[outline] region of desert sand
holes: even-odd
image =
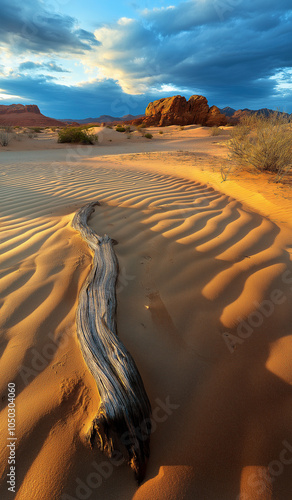
[[[55,132],[44,133],[33,139],[14,140],[0,151],[1,229],[0,281],[1,367],[0,459],[1,467],[0,497],[4,500],[58,500],[81,499],[104,500],[291,500],[292,482],[292,342],[291,319],[292,289],[292,232],[291,185],[274,184],[269,177],[251,172],[231,171],[224,183],[220,171],[226,164],[228,129],[213,138],[209,129],[192,125],[184,129],[174,126],[162,129],[150,129],[154,139],[148,140],[138,132],[130,138],[109,129],[98,129],[99,143],[93,146],[73,146],[57,144]],[[78,208],[94,200],[101,201],[89,223],[99,235],[108,234],[119,243],[114,247],[121,265],[117,292],[117,316],[118,334],[137,364],[153,409],[153,432],[151,436],[151,453],[145,480],[139,488],[127,464],[111,461],[95,448],[90,450],[86,436],[99,404],[98,392],[81,354],[76,335],[75,317],[79,292],[91,266],[91,251],[70,224]],[[16,494],[7,491],[8,456],[7,437],[7,384],[16,383]]]

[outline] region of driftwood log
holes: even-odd
[[[84,359],[96,382],[101,402],[91,428],[89,437],[91,445],[96,441],[100,449],[110,456],[117,451],[121,453],[134,471],[136,479],[140,483],[145,476],[146,466],[149,455],[149,445],[151,429],[151,407],[140,375],[133,359],[116,334],[116,284],[118,273],[118,262],[113,247],[114,241],[109,236],[99,237],[87,224],[89,217],[95,210],[94,205],[101,205],[96,201],[83,207],[75,215],[72,224],[89,246],[94,254],[92,267],[80,293],[76,319],[77,323],[77,334]]]

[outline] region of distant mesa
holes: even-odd
[[[40,111],[37,105],[31,105],[13,104],[11,105],[0,105],[0,126],[21,126],[25,127],[36,126],[44,127],[49,126],[64,126],[63,122],[47,117],[40,113]]]

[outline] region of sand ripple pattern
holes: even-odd
[[[73,165],[60,162],[5,163],[0,168],[1,215],[0,250],[0,361],[2,406],[0,414],[1,436],[1,499],[11,498],[6,489],[7,459],[6,437],[7,413],[7,384],[15,380],[17,391],[17,452],[18,468],[16,500],[59,500],[65,494],[77,499],[78,477],[85,484],[94,459],[99,463],[105,459],[96,451],[91,453],[84,439],[95,411],[96,389],[80,353],[76,339],[75,315],[80,289],[90,267],[90,256],[85,244],[71,226],[73,216],[80,207],[97,199],[101,201],[100,209],[89,222],[98,234],[107,234],[118,241],[116,248],[121,270],[118,286],[118,328],[121,339],[136,361],[154,410],[159,402],[169,400],[178,407],[154,426],[151,458],[145,483],[137,490],[125,466],[116,467],[108,478],[87,497],[96,500],[116,497],[116,483],[120,485],[119,498],[140,500],[150,498],[233,500],[237,498],[284,499],[292,487],[288,464],[277,477],[269,469],[269,463],[278,459],[286,441],[292,445],[291,421],[292,383],[291,303],[292,299],[291,234],[233,199],[197,182],[177,177],[103,164],[102,160],[84,160]],[[256,496],[255,479],[260,480],[261,496]]]

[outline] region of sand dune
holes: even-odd
[[[246,500],[291,499],[292,418],[292,353],[291,320],[292,278],[291,261],[292,239],[291,229],[274,223],[230,196],[192,179],[164,172],[160,160],[150,166],[122,158],[84,158],[73,165],[32,156],[29,162],[5,161],[1,169],[1,271],[0,275],[1,337],[1,483],[1,499],[12,498],[4,481],[7,470],[7,383],[16,382],[17,438],[17,500],[40,500],[88,498],[96,500],[170,500]],[[153,408],[153,433],[151,437],[151,453],[145,482],[138,489],[126,464],[113,464],[98,451],[90,449],[86,441],[86,433],[98,406],[97,390],[82,358],[76,337],[75,314],[80,289],[90,267],[91,257],[87,247],[70,225],[77,208],[95,200],[102,202],[89,222],[99,235],[106,233],[119,242],[115,248],[120,264],[117,319],[119,336],[134,358],[140,372]]]

